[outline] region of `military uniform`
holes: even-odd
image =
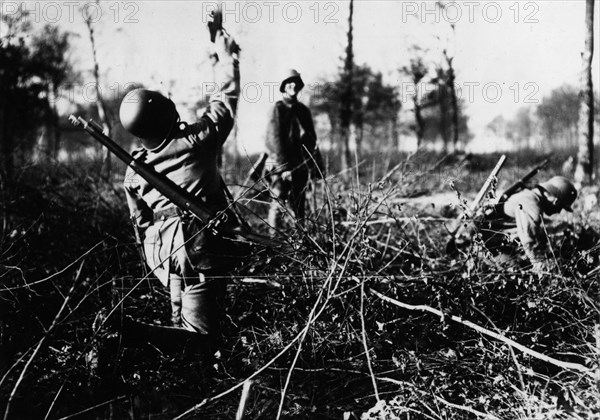
[[[269,154],[269,160],[267,167],[273,199],[269,214],[269,223],[273,228],[277,228],[281,212],[280,203],[286,203],[292,210],[296,218],[301,222],[305,215],[305,192],[310,174],[310,168],[313,163],[313,159],[318,159],[316,142],[317,138],[311,113],[308,107],[298,101],[296,97],[288,97],[284,96],[283,100],[277,101],[272,109],[268,124],[266,139],[266,144]],[[283,81],[281,90],[288,79],[296,79],[300,84],[300,89],[304,86],[297,72],[292,71],[292,76]]]
[[[571,206],[577,195],[577,191],[571,183],[563,177],[555,177],[550,180],[531,189],[525,189],[508,197],[506,201],[485,212],[483,220],[460,230],[457,235],[456,246],[463,247],[470,242],[473,236],[479,233],[485,246],[498,261],[514,263],[513,258],[517,256],[519,243],[536,273],[547,272],[553,268],[546,227],[544,225],[544,215],[550,215],[558,212],[562,209],[572,211]]]
[[[173,312],[172,317],[174,325],[180,325],[189,330],[212,335],[217,330],[226,283],[219,278],[231,264],[224,256],[228,253],[227,244],[213,229],[184,214],[129,167],[124,184],[131,216],[142,233],[143,248],[147,264],[162,284],[170,288]],[[175,134],[154,149],[140,148],[134,152],[134,157],[143,161],[198,198],[205,207],[214,213],[223,212],[223,223],[236,224],[236,217],[228,211],[229,203],[217,165],[218,152],[233,127],[239,89],[239,76],[237,59],[230,55],[227,47],[233,43],[222,31],[218,33],[216,43],[224,46],[225,51],[221,52],[217,70],[219,91],[212,97],[205,112],[195,124],[177,123]]]
[[[494,254],[514,257],[517,252],[517,238],[526,256],[532,264],[535,270],[543,270],[549,268],[548,251],[548,239],[543,224],[543,213],[541,204],[542,196],[538,189],[528,190],[527,188],[509,197],[505,203],[501,203],[487,216],[480,229],[486,248]]]

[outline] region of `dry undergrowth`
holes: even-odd
[[[86,358],[95,339],[91,326],[99,308],[114,308],[144,321],[168,322],[167,293],[141,275],[143,271],[130,234],[122,192],[105,181],[60,168],[43,177],[31,175],[13,191],[2,241],[2,358],[1,399],[10,419],[26,416],[55,418],[75,414],[95,418],[180,417],[235,418],[244,382],[251,384],[244,406],[247,418],[309,418],[453,419],[476,418],[502,419],[593,418],[600,417],[598,367],[600,359],[599,256],[600,224],[593,211],[555,220],[551,237],[557,269],[539,278],[522,263],[512,266],[497,263],[478,246],[451,258],[445,254],[446,228],[440,217],[456,216],[462,207],[421,206],[407,197],[443,191],[451,174],[461,195],[470,196],[477,187],[461,185],[460,169],[449,165],[443,179],[426,170],[407,171],[408,160],[394,171],[353,174],[347,182],[335,177],[316,183],[309,197],[310,216],[302,228],[290,219],[280,238],[292,246],[288,251],[247,260],[245,269],[231,277],[222,351],[214,367],[206,366],[192,356],[162,354],[152,349],[120,349],[116,375],[104,380],[90,375]],[[267,232],[263,221],[267,208],[259,185],[241,198],[242,212],[259,231]]]

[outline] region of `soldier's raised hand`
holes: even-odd
[[[222,29],[222,11],[220,6],[216,9],[211,11],[208,17],[208,21],[207,25],[209,30],[210,35],[210,39],[214,44],[218,31]]]

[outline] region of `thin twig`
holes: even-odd
[[[4,414],[4,420],[8,420],[10,410],[10,406],[16,394],[18,388],[24,378],[29,367],[35,358],[45,340],[56,326],[62,314],[74,292],[79,282],[78,281],[82,272],[83,267],[85,260],[82,260],[70,290],[68,294],[64,300],[62,305],[55,317],[51,325],[48,329],[45,335],[41,338],[36,347],[23,368],[22,372],[17,380],[9,397]]]
[[[4,374],[2,378],[0,380],[0,388],[4,382],[9,376],[13,369],[15,369],[21,361],[25,359],[29,353],[29,352],[33,350],[33,348],[31,347],[25,351],[12,365]]]
[[[199,403],[195,405],[173,419],[174,420],[179,420],[196,410],[211,402],[219,399],[233,392],[243,386],[244,382],[258,376],[272,365],[282,356],[287,353],[292,346],[303,336],[326,309],[326,305],[323,305],[298,334],[268,362],[249,376],[243,381],[237,384],[215,396],[206,398]],[[328,283],[332,281],[334,272],[331,271],[328,278],[320,290],[320,294],[317,300],[318,303]]]
[[[377,402],[381,401],[380,400],[377,384],[370,357],[368,343],[367,345],[366,328],[364,314],[364,298],[365,294],[364,285],[364,281],[361,282],[360,291],[361,296],[360,303],[360,310],[361,328],[362,342],[365,352],[367,364],[369,370],[374,392]]]
[[[31,286],[39,284],[53,279],[54,278],[67,271],[77,263],[88,255],[100,245],[106,241],[102,240],[94,245],[94,246],[81,255],[76,259],[61,270],[43,279],[38,280],[24,285],[7,288],[1,288],[0,292],[7,291],[16,290],[26,288],[30,288]]]
[[[525,394],[525,384],[522,372],[522,368],[517,358],[512,346],[508,346],[509,351],[511,355],[512,360],[515,365],[519,381],[520,388],[522,393]],[[498,333],[500,330],[490,318],[482,311],[474,305],[470,305],[472,309],[476,311],[488,321],[494,328]],[[532,417],[530,406],[526,406],[527,411],[529,417]]]
[[[60,418],[57,420],[66,420],[71,418],[76,417],[93,410],[108,404],[114,403],[124,399],[127,398],[127,395],[122,395],[120,396],[103,402],[87,408],[81,411]]]
[[[344,276],[350,255],[345,253],[353,248],[351,247],[357,234],[356,232],[351,239],[346,245],[340,256],[346,255],[346,260],[343,265],[338,261],[332,261],[332,267],[326,280],[320,290],[316,302],[311,311],[315,315],[311,316],[302,330],[282,349],[268,362],[244,380],[215,396],[206,398],[199,403],[190,408],[173,419],[174,420],[179,420],[209,403],[228,395],[243,386],[244,382],[258,376],[276,362],[282,356],[287,353],[292,346],[301,339],[326,309],[328,301],[331,299]],[[337,275],[338,278],[333,287],[329,290],[324,303],[317,311],[316,309],[325,291],[333,281],[336,268],[341,270]]]
[[[330,286],[332,283],[333,276],[330,276],[327,281],[321,288],[316,302],[311,310],[307,323],[307,327],[313,324],[318,316],[326,309],[328,303],[337,289],[343,278],[351,253],[348,251],[343,267],[338,261],[337,265],[341,268],[337,281],[332,288]],[[293,361],[288,373],[284,387],[281,395],[280,402],[276,419],[279,420],[281,416],[284,404],[286,393],[290,383],[292,374],[300,355],[304,340],[310,328],[305,328],[304,332],[300,338],[297,350]],[[328,292],[325,296],[325,300],[319,312],[315,313],[326,288]],[[354,241],[350,241],[347,245],[345,250],[351,251],[353,249],[351,245]],[[345,255],[343,251],[341,255]]]

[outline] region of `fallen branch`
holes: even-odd
[[[244,383],[241,396],[240,401],[236,415],[236,420],[243,420],[245,416],[245,412],[247,403],[250,396],[250,391],[253,381],[251,380],[246,380]]]
[[[438,396],[434,396],[436,400],[448,406],[449,407],[465,411],[472,414],[476,415],[477,417],[481,417],[485,419],[494,420],[499,420],[498,417],[488,413],[484,413],[476,410],[470,407],[462,405],[452,403]]]
[[[446,222],[450,220],[456,220],[452,218],[434,217],[429,216],[425,217],[408,216],[406,217],[399,217],[395,218],[393,217],[389,217],[367,221],[368,222],[363,223],[364,226],[370,226],[378,224],[389,224],[402,221],[406,222],[410,221],[423,222],[438,222],[442,223]],[[345,221],[340,223],[343,226],[351,226],[356,225],[356,221]]]
[[[383,300],[396,306],[413,311],[418,311],[429,312],[438,316],[444,319],[449,319],[473,329],[483,334],[503,342],[508,345],[517,349],[524,353],[536,358],[564,369],[568,369],[578,371],[595,378],[594,371],[578,363],[567,362],[556,359],[538,352],[500,334],[484,328],[468,320],[464,320],[458,316],[445,314],[441,311],[426,305],[413,305],[407,304],[392,298],[388,297],[373,289],[369,289],[369,291]]]
[[[265,279],[253,278],[244,277],[238,281],[242,282],[240,283],[249,284],[261,284],[275,288],[280,289],[284,288],[283,287],[280,283],[274,280],[269,279]]]

